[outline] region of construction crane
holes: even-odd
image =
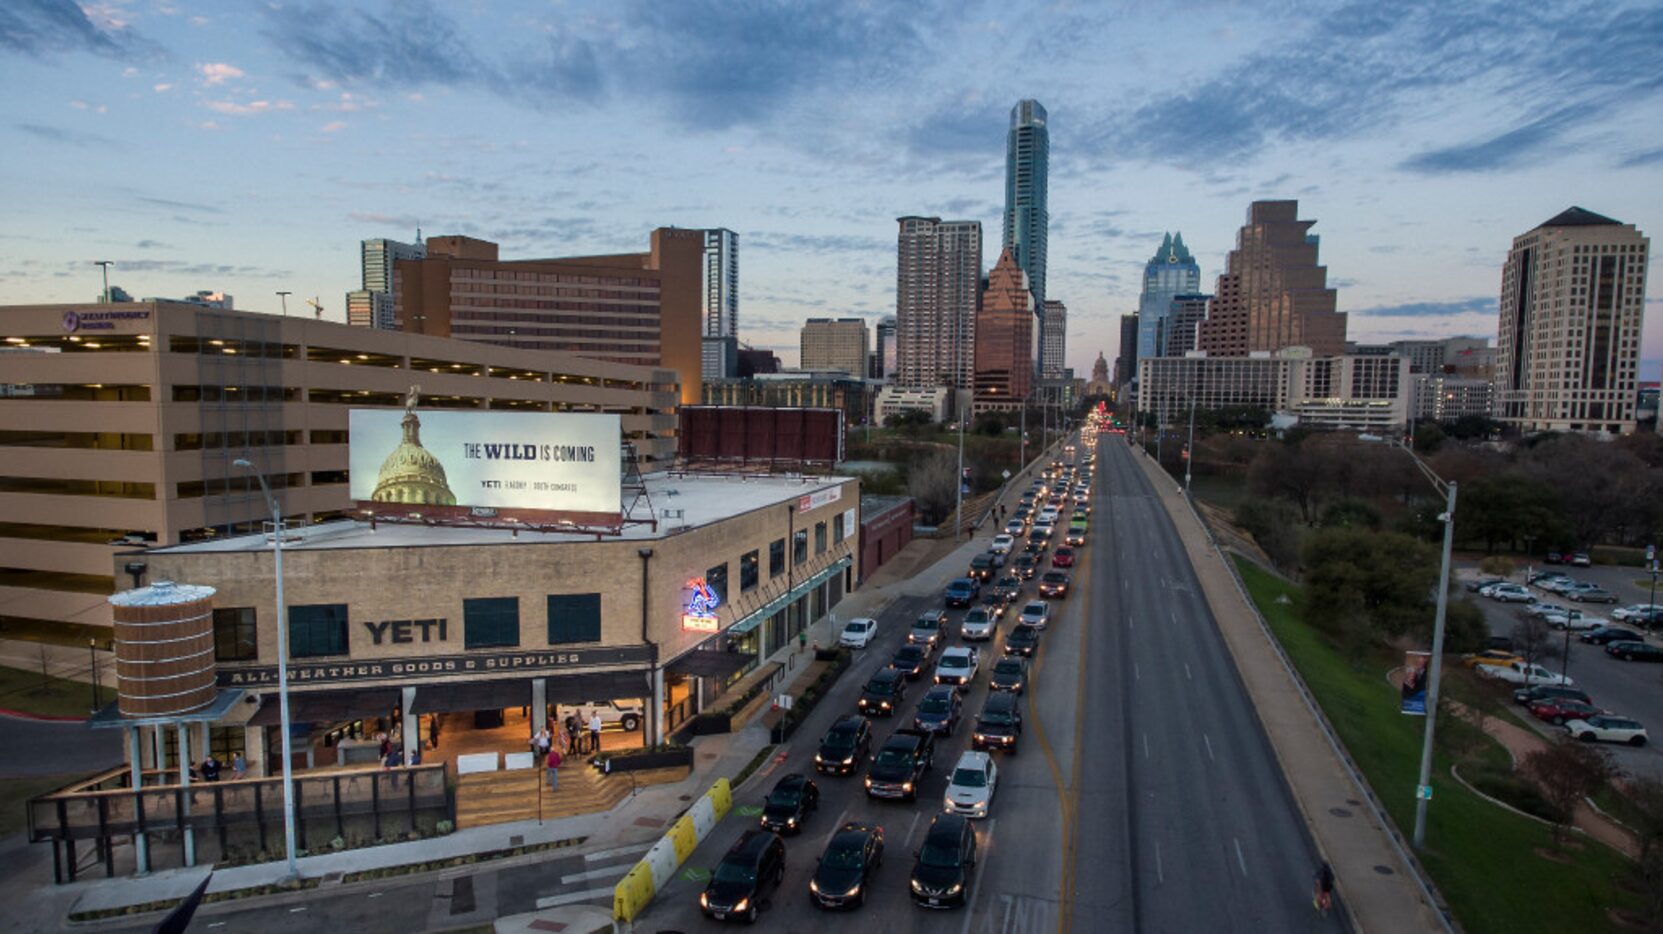
[[[315,318],[321,320],[324,313],[324,307],[320,304],[318,297],[313,297],[305,302],[314,309]]]

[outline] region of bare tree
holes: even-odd
[[[1663,783],[1651,777],[1633,777],[1625,781],[1625,793],[1638,816],[1634,822],[1641,853],[1636,861],[1634,877],[1645,900],[1644,914],[1651,931],[1663,925]]]
[[[1564,828],[1572,822],[1575,808],[1583,799],[1601,789],[1615,775],[1615,767],[1609,753],[1565,736],[1553,742],[1549,747],[1529,753],[1522,763],[1524,771],[1537,781],[1546,799],[1558,812],[1554,826],[1553,843],[1556,850],[1560,845]]]
[[[1562,640],[1540,617],[1527,616],[1515,625],[1512,634],[1514,650],[1529,664],[1556,658],[1560,655],[1559,646]]]
[[[908,473],[907,490],[917,503],[926,521],[935,524],[944,520],[955,505],[958,478],[956,452],[944,449],[938,449],[913,463]]]

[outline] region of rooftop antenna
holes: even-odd
[[[416,226],[416,235],[415,242],[418,246],[423,243],[423,240],[419,221]]]
[[[324,308],[319,301],[318,296],[313,297],[305,302],[314,309],[315,319],[321,320],[324,313]]]

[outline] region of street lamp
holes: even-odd
[[[110,293],[108,279],[108,270],[109,266],[113,265],[113,261],[101,260],[93,263],[101,266],[103,275],[103,285],[102,302],[107,304],[110,300]]]
[[[280,298],[282,311],[282,316],[286,317],[286,298],[293,292],[286,290],[279,290],[274,293]]]
[[[1425,462],[1400,440],[1389,440],[1389,444],[1401,449],[1411,457],[1419,470],[1438,491],[1446,495],[1446,511],[1437,518],[1444,523],[1444,534],[1433,638],[1429,668],[1425,715],[1426,721],[1416,795],[1416,814],[1413,832],[1413,846],[1417,849],[1424,849],[1427,807],[1431,794],[1430,782],[1434,747],[1434,740],[1443,651],[1457,491],[1457,482],[1445,482]]]
[[[276,585],[278,684],[281,740],[285,843],[287,856],[288,880],[297,880],[299,876],[296,860],[296,840],[292,765],[290,712],[287,671],[287,634],[283,590],[282,549],[283,526],[280,512],[263,475],[256,471],[248,460],[239,458],[233,461],[233,466],[247,470],[256,478],[272,514],[274,538],[274,570]]]
[[[1189,421],[1188,443],[1185,450],[1185,466],[1184,491],[1187,497],[1190,493],[1193,460],[1195,454],[1194,447],[1194,438],[1196,403],[1196,393],[1192,391]]]

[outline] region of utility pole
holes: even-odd
[[[102,303],[110,303],[110,292],[108,278],[108,270],[109,266],[113,265],[113,261],[101,260],[93,263],[101,266],[103,275],[103,282]]]
[[[1196,400],[1196,395],[1192,390],[1189,423],[1189,435],[1185,455],[1185,467],[1184,490],[1187,497],[1190,493],[1190,489],[1193,463],[1195,454],[1194,447],[1194,439]]]

